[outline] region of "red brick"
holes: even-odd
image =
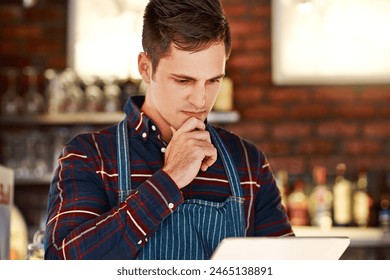
[[[263,90],[259,87],[252,86],[250,87],[235,87],[234,92],[234,101],[240,103],[240,104],[257,103],[262,99],[263,95]]]
[[[39,41],[31,42],[25,46],[25,50],[28,52],[35,53],[33,54],[39,55],[43,54],[47,55],[49,53],[57,53],[61,52],[63,48],[63,44],[61,42],[55,41],[48,41],[43,40]]]
[[[4,5],[4,4],[0,6],[0,20],[1,22],[5,22],[8,24],[22,20],[23,16],[23,9],[20,4],[16,5],[15,4],[11,5]]]
[[[67,63],[66,56],[65,56],[58,54],[58,55],[56,54],[46,59],[46,63],[45,67],[48,68],[59,69],[63,69],[67,67]]]
[[[223,4],[226,15],[231,25],[234,24],[234,18],[239,17],[243,17],[247,15],[249,11],[249,7],[250,6],[244,5],[241,3],[234,4],[226,3],[228,4]],[[228,1],[224,1],[222,2],[226,2]]]
[[[269,56],[264,54],[258,53],[239,53],[235,52],[235,53],[230,59],[230,63],[228,64],[232,67],[244,69],[251,69],[249,70],[257,69],[261,69],[265,68],[270,67],[271,61]]]
[[[386,104],[382,104],[377,106],[376,105],[375,109],[378,117],[382,118],[386,118],[390,123],[390,105]]]
[[[315,89],[314,97],[316,101],[328,101],[335,102],[337,101],[350,102],[354,101],[357,97],[358,95],[356,91],[351,87],[346,87],[330,86],[328,87],[320,87]]]
[[[354,104],[351,106],[342,106],[334,107],[331,109],[332,113],[333,116],[337,116],[342,117],[348,119],[353,119],[362,118],[364,119],[374,117],[376,113],[376,110],[372,105],[368,104]]]
[[[18,42],[14,40],[3,40],[0,38],[1,43],[0,44],[0,52],[2,55],[9,54],[19,54],[21,51],[21,44]]]
[[[45,7],[41,8],[27,9],[25,11],[25,19],[30,22],[38,22],[43,23],[52,22],[65,21],[66,17],[66,13],[60,9],[56,9],[52,7]]]
[[[291,106],[291,107],[288,111],[288,115],[292,118],[296,119],[309,120],[326,118],[329,114],[330,110],[329,106],[316,103],[312,104],[306,104],[304,105],[300,104]]]
[[[251,38],[255,33],[257,37],[258,36],[263,33],[268,31],[268,26],[267,26],[260,21],[242,20],[235,20],[230,26],[232,36],[236,37],[246,35],[246,36],[250,35]]]
[[[240,50],[240,52],[253,51],[263,50],[270,51],[271,49],[271,39],[265,36],[261,36],[251,37],[245,36],[245,37],[232,40],[232,49],[235,50]]]
[[[280,139],[293,139],[304,138],[309,136],[312,130],[312,126],[309,124],[302,123],[298,122],[293,122],[295,123],[285,123],[275,124],[273,127],[272,131],[272,135],[275,139],[279,140]]]
[[[284,110],[280,106],[270,105],[254,105],[252,106],[248,105],[248,106],[245,110],[241,112],[244,119],[253,120],[278,120],[283,119],[286,115]]]
[[[365,101],[378,102],[385,102],[389,104],[390,100],[390,89],[389,87],[381,86],[372,86],[374,87],[369,87],[363,90],[361,94],[361,99]]]
[[[343,121],[326,121],[328,122],[323,122],[319,123],[317,128],[317,132],[320,137],[328,138],[343,137],[352,137],[357,135],[359,130],[359,128],[358,124],[354,123],[347,123]]]
[[[296,102],[302,103],[303,102],[307,102],[309,98],[309,92],[307,88],[301,87],[277,87],[279,88],[274,88],[270,90],[269,97],[273,102],[287,103]]]
[[[278,141],[259,141],[261,142],[256,142],[256,146],[261,150],[267,154],[279,156],[284,155],[290,155],[292,154],[292,150],[291,145],[288,141],[284,142]]]
[[[334,153],[335,150],[334,143],[330,141],[321,139],[301,139],[303,140],[299,142],[297,149],[298,154],[315,155],[328,155]]]
[[[377,141],[373,140],[363,140],[353,139],[355,140],[350,140],[344,141],[344,151],[346,154],[359,155],[375,155],[380,153],[381,151],[381,143]]]
[[[225,125],[224,127],[225,129],[250,141],[254,141],[258,139],[264,138],[268,131],[267,127],[258,122],[238,122],[240,123]]]
[[[267,3],[268,4],[265,4],[261,3],[263,4],[254,5],[254,7],[252,7],[251,11],[253,15],[258,16],[264,18],[270,18],[271,16],[271,5]]]
[[[29,25],[14,25],[16,26],[11,26],[3,27],[0,31],[0,36],[4,37],[5,39],[9,38],[22,39],[39,38],[42,34],[42,30],[41,27],[37,26]]]
[[[285,170],[290,174],[302,174],[306,173],[306,169],[305,158],[300,156],[282,157],[274,156],[271,154],[266,154],[269,162],[273,171],[276,172],[279,170]]]
[[[390,137],[390,122],[370,122],[372,123],[365,124],[363,127],[363,131],[364,135],[371,137],[379,138],[383,138]]]
[[[249,81],[249,82],[253,84],[266,85],[270,85],[272,82],[272,76],[270,72],[266,69],[261,69],[257,70],[256,68],[256,71],[251,71],[252,74],[250,74]]]

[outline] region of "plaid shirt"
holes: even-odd
[[[230,194],[230,186],[220,157],[206,172],[200,171],[191,184],[180,190],[167,174],[161,170],[164,162],[164,153],[167,145],[161,138],[160,131],[150,118],[140,111],[143,97],[130,99],[125,108],[129,133],[131,180],[133,190],[124,202],[118,204],[118,177],[116,147],[116,125],[97,132],[82,134],[75,137],[64,146],[58,160],[58,164],[50,188],[48,200],[48,215],[45,239],[45,259],[134,259],[139,251],[158,227],[161,221],[169,215],[187,198],[195,198],[213,201],[224,201]],[[238,171],[245,201],[246,236],[281,236],[294,235],[281,201],[280,194],[269,165],[264,154],[256,149],[254,145],[220,128],[216,130],[228,149]]]

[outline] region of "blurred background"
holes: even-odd
[[[297,235],[350,235],[351,244],[343,259],[390,259],[389,221],[390,173],[390,49],[388,33],[390,10],[388,1],[272,0],[222,0],[231,28],[233,43],[232,53],[227,65],[227,75],[212,115],[208,120],[251,141],[266,154],[277,179],[287,209]],[[144,88],[134,67],[140,47],[140,22],[146,1],[120,0],[114,1],[92,0],[76,1],[68,0],[2,0],[0,4],[0,164],[15,171],[14,201],[16,212],[12,231],[27,233],[18,239],[31,244],[40,243],[39,231],[44,229],[48,188],[61,146],[78,132],[95,130],[118,122],[123,116],[120,110],[129,96],[144,94]],[[34,247],[23,246],[11,254],[10,258],[31,258]]]

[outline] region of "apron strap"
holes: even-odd
[[[220,137],[217,133],[215,129],[210,125],[206,125],[210,133],[211,137],[214,141],[217,147],[217,150],[220,154],[223,164],[225,168],[230,186],[232,191],[232,195],[238,197],[243,197],[243,193],[240,182],[237,169],[234,164],[229,153],[226,148]]]
[[[117,127],[117,151],[118,173],[118,187],[119,203],[125,201],[131,190],[131,181],[130,158],[130,154],[128,136],[127,120],[126,118],[120,122]],[[223,164],[225,168],[233,196],[239,197],[243,197],[243,194],[237,170],[223,142],[215,130],[211,125],[207,125],[210,134],[216,145],[217,150],[220,154]]]
[[[127,197],[131,189],[130,161],[128,134],[127,124],[127,120],[126,118],[120,122],[117,127],[117,151],[118,173],[118,187],[119,203],[124,201]]]

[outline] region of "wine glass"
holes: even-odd
[[[37,70],[33,67],[29,66],[24,69],[24,74],[27,75],[28,79],[28,88],[24,98],[25,99],[25,103],[26,109],[25,107],[26,114],[31,115],[36,115],[44,112],[45,104],[45,102],[43,96],[37,89]]]
[[[86,84],[87,84],[85,91],[86,105],[86,111],[89,112],[99,112],[103,111],[104,105],[104,93],[102,89],[97,85],[98,81],[99,80],[91,78],[86,80]]]
[[[121,110],[121,88],[115,83],[114,79],[107,79],[107,80],[103,89],[105,98],[105,106],[104,108],[106,112],[112,113],[117,112]]]
[[[19,94],[17,92],[16,88],[17,72],[15,69],[11,68],[6,68],[5,70],[8,82],[8,86],[6,91],[5,92],[1,97],[1,110],[3,115],[8,116],[14,116],[21,115],[23,112],[23,104],[24,104],[23,100]]]
[[[64,86],[61,80],[60,74],[55,70],[50,68],[45,70],[44,75],[47,81],[47,85],[45,91],[45,95],[48,103],[47,110],[49,114],[55,114],[64,113],[65,109],[66,97]]]
[[[61,80],[64,87],[65,92],[66,96],[66,104],[65,111],[71,113],[75,113],[80,112],[84,109],[85,96],[84,92],[80,86],[79,79],[73,69],[67,67],[61,74]]]

